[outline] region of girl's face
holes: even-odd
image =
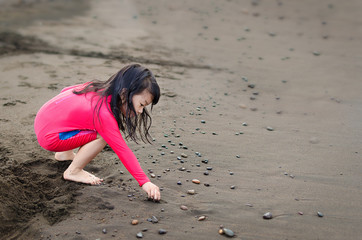
[[[132,98],[132,103],[137,115],[141,114],[146,106],[147,106],[152,103],[153,97],[151,93],[146,89],[139,94],[134,95]],[[121,109],[123,114],[126,115],[127,104],[123,104],[122,109]],[[131,117],[133,117],[134,112],[131,112]]]

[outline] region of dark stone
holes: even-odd
[[[162,235],[167,233],[168,232],[164,229],[159,229],[159,234],[161,234]]]

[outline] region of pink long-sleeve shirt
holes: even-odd
[[[46,136],[56,135],[57,133],[66,132],[74,130],[94,130],[104,139],[117,155],[125,167],[141,186],[145,183],[150,181],[142,169],[135,155],[127,145],[121,134],[116,120],[112,112],[109,111],[110,107],[110,97],[103,103],[99,111],[99,117],[94,115],[94,108],[99,98],[96,93],[92,92],[85,94],[77,95],[73,93],[74,89],[82,89],[87,83],[79,85],[71,86],[62,90],[60,94],[56,96],[43,105],[37,114],[34,125],[35,132],[37,136],[39,144],[43,147],[51,151],[51,145],[49,145],[49,138]],[[107,104],[109,108],[105,105]]]

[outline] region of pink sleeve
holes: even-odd
[[[97,131],[103,138],[113,150],[117,155],[125,167],[136,180],[141,187],[145,183],[150,181],[142,169],[136,157],[129,147],[128,147],[121,134],[116,121],[113,115],[108,110],[104,104],[100,112],[100,119],[96,116],[94,121]]]

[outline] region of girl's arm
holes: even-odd
[[[147,176],[142,169],[136,157],[132,151],[127,145],[121,134],[116,121],[112,114],[108,110],[104,105],[99,112],[100,120],[96,115],[94,121],[97,131],[103,138],[113,150],[117,155],[125,167],[136,180],[141,187],[147,182],[151,182]]]

